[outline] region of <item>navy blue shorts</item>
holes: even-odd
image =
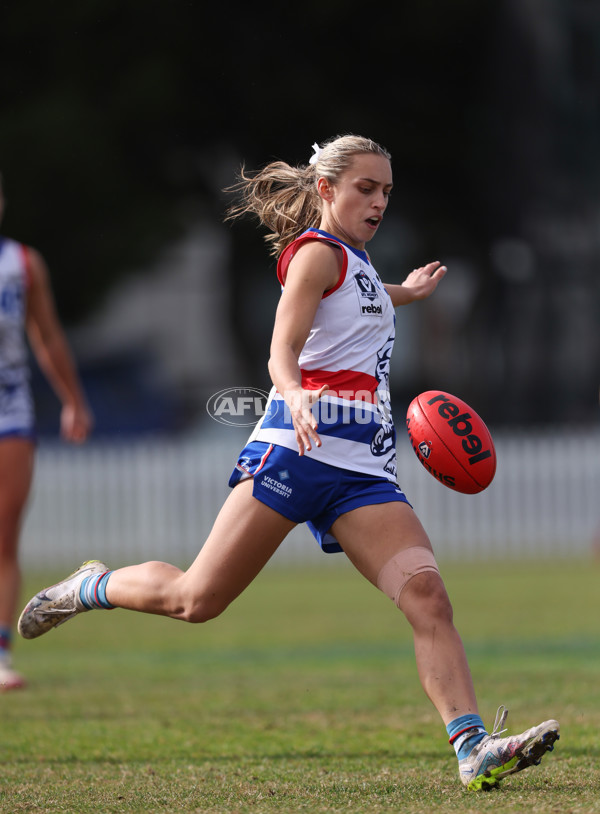
[[[325,553],[335,553],[344,550],[329,531],[336,519],[342,514],[361,506],[394,502],[408,502],[404,493],[396,484],[386,479],[339,468],[315,460],[284,447],[255,441],[247,445],[242,451],[229,481],[229,486],[233,487],[246,478],[253,477],[253,496],[279,513],[296,523],[306,523]]]

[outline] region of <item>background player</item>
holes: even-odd
[[[46,265],[38,252],[11,239],[0,236],[0,691],[24,687],[25,680],[13,669],[11,655],[11,638],[20,587],[20,571],[18,559],[18,545],[24,510],[31,486],[34,465],[35,433],[34,408],[30,391],[27,346],[26,337],[41,369],[62,402],[60,427],[62,438],[77,444],[86,440],[92,425],[92,417],[76,373],[75,366],[54,306]],[[0,223],[4,210],[2,179],[0,175]]]

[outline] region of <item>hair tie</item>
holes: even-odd
[[[314,153],[309,160],[309,164],[313,165],[317,163],[320,157],[322,150],[316,142],[312,146]]]

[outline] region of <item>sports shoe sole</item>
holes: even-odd
[[[489,791],[499,786],[500,780],[509,775],[520,771],[534,765],[539,765],[544,754],[554,749],[554,744],[560,737],[558,729],[551,729],[542,733],[525,747],[517,752],[512,759],[505,764],[494,769],[487,771],[473,779],[467,786],[467,790],[474,790]]]
[[[85,609],[82,608],[62,608],[63,597],[52,599],[46,596],[47,592],[67,582],[83,570],[89,570],[90,575],[108,569],[100,560],[91,560],[85,562],[71,574],[62,581],[42,590],[35,595],[26,606],[21,614],[17,626],[18,631],[24,639],[34,639],[69,620]],[[35,619],[36,614],[43,605],[44,607],[41,613],[43,620]]]

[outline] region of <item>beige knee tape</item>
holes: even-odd
[[[377,580],[377,587],[398,605],[400,594],[410,579],[417,574],[427,571],[432,571],[439,574],[439,569],[433,554],[428,548],[421,546],[414,546],[401,551],[389,560],[379,573]]]

